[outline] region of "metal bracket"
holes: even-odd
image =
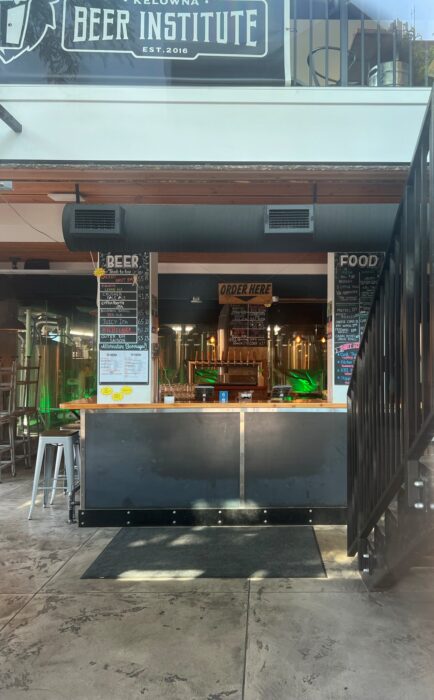
[[[77,483],[69,495],[68,512],[68,523],[75,523],[77,522],[75,514],[75,507],[80,505],[80,501],[75,499],[75,495],[79,492],[80,488],[80,483]]]
[[[374,560],[373,553],[369,545],[369,542],[367,538],[362,538],[359,540],[358,555],[358,568],[361,573],[367,575],[371,575],[374,567]]]
[[[21,133],[23,129],[21,123],[16,120],[9,111],[5,109],[1,104],[0,107],[0,118],[10,129],[16,133]]]
[[[424,497],[424,487],[425,485],[421,475],[420,465],[418,460],[409,460],[407,464],[407,502],[409,507],[421,510],[425,508]]]

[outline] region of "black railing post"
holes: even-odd
[[[355,364],[348,395],[348,554],[359,553],[360,564],[369,585],[378,586],[390,582],[411,565],[414,555],[432,538],[434,531],[434,456],[429,453],[434,435],[434,114],[433,91],[424,120],[402,201],[397,214],[393,235]]]
[[[348,49],[349,51],[348,42],[348,0],[340,0],[340,86],[348,86]]]
[[[21,133],[23,129],[22,124],[15,119],[12,114],[1,105],[0,106],[0,120],[4,122],[10,129],[16,133]]]
[[[430,381],[431,409],[431,413],[434,413],[434,398],[433,394],[434,390],[434,88],[431,92],[428,149],[428,156],[429,160],[428,167],[428,187],[429,195],[428,208],[429,260],[430,283],[429,288],[430,311],[429,315],[430,331],[429,335],[430,339],[430,359],[429,363]]]

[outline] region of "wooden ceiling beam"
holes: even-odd
[[[326,264],[328,254],[320,252],[296,252],[294,253],[159,253],[159,262],[174,263],[191,263],[264,264],[268,263],[283,264]],[[16,243],[10,242],[6,243],[0,242],[0,262],[10,262],[12,258],[18,258],[21,262],[30,259],[47,259],[52,262],[91,262],[90,252],[70,252],[64,243]],[[94,259],[96,262],[96,254],[93,254]]]
[[[0,202],[15,204],[51,204],[50,193],[68,193],[73,195],[77,183],[86,202],[90,204],[216,204],[251,205],[282,204],[356,204],[397,203],[401,200],[408,171],[407,166],[295,165],[200,165],[186,166],[150,165],[94,164],[77,166],[37,164],[33,167],[0,163],[0,179],[13,181],[13,191],[0,193]]]
[[[399,182],[372,182],[368,181],[355,183],[351,181],[339,180],[315,183],[309,183],[300,181],[254,182],[250,183],[226,182],[176,183],[171,182],[151,183],[133,181],[128,182],[96,181],[79,184],[82,195],[109,194],[128,195],[161,195],[164,188],[164,194],[172,194],[180,196],[191,196],[193,187],[196,194],[216,195],[235,194],[283,196],[300,194],[313,196],[315,186],[317,195],[325,196],[331,194],[336,195],[341,193],[363,195],[370,195],[377,192],[380,185],[382,192],[395,196],[402,193],[403,184]],[[10,196],[30,194],[64,193],[65,189],[73,195],[75,183],[60,184],[56,181],[15,181],[13,190],[4,196]]]
[[[25,167],[21,164],[13,165],[0,162],[0,179],[16,181],[34,181],[79,182],[102,181],[129,182],[133,181],[158,182],[181,181],[185,182],[224,181],[230,182],[261,181],[302,181],[311,182],[335,180],[370,181],[393,181],[404,182],[408,174],[408,165],[368,165],[328,165],[264,165],[258,164],[234,166],[229,165],[211,166],[194,165],[189,167],[159,164],[153,165],[122,166],[122,164],[80,165],[67,166],[54,164],[50,166],[36,163]]]
[[[128,204],[239,204],[254,205],[279,204],[342,203],[398,203],[403,196],[404,182],[362,182],[340,181],[312,183],[300,182],[208,183],[174,183],[102,182],[98,182],[80,184],[80,191],[87,203]],[[49,193],[74,193],[74,183],[42,182],[23,182],[17,181],[12,192],[0,193],[0,202],[37,204],[42,203],[52,203]]]

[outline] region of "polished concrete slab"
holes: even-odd
[[[186,595],[178,594],[170,595],[115,593],[102,596],[49,595],[37,594],[0,634],[0,695],[9,699],[28,697],[44,700],[64,698],[92,698],[96,700],[111,698],[137,698],[185,700],[201,700],[205,698],[223,698],[242,699],[242,690],[247,598],[242,594],[193,593]]]
[[[352,592],[294,593],[290,594],[269,592],[259,588],[250,599],[245,700],[285,700],[302,698],[308,700],[364,700],[368,698],[402,700],[417,698],[428,700],[433,697],[434,679],[434,599],[433,595],[416,597],[400,594],[372,594]]]
[[[314,528],[328,578],[287,578],[258,580],[193,578],[186,580],[165,579],[141,581],[83,579],[79,578],[116,534],[117,528],[89,530],[66,524],[65,502],[60,495],[51,509],[36,508],[33,521],[26,520],[31,484],[29,472],[20,471],[15,482],[4,472],[0,493],[0,699],[26,698],[30,700],[97,700],[101,698],[147,698],[151,700],[398,700],[433,700],[434,694],[434,581],[431,568],[416,570],[393,591],[369,595],[353,562],[346,557],[346,528],[321,526]]]
[[[72,556],[77,553],[82,545],[91,538],[93,533],[84,531],[66,524],[64,518],[60,520],[48,517],[46,523],[27,522],[27,511],[23,512],[21,520],[17,519],[13,503],[10,508],[14,511],[8,527],[2,527],[0,543],[0,593],[35,593],[56,574]],[[7,522],[3,512],[2,523]]]
[[[0,593],[0,630],[29,602],[32,597],[31,595],[25,595],[3,594]]]

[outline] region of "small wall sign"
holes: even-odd
[[[272,288],[272,283],[256,282],[227,282],[219,284],[219,304],[251,304],[256,305],[267,304],[271,304],[273,295]]]
[[[348,385],[350,381],[354,364],[370,311],[385,255],[381,253],[335,253],[334,345],[335,385]]]
[[[99,358],[98,375],[99,393],[116,401],[120,401],[131,394],[135,385],[142,386],[149,383],[149,253],[133,255],[99,254],[99,264],[104,270],[104,275],[99,280]]]

